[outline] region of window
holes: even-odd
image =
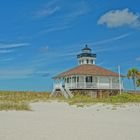
[[[87,76],[86,78],[86,82],[92,82],[92,76]]]
[[[76,80],[76,77],[73,77],[72,79],[72,83],[73,81],[75,84]]]
[[[87,59],[86,61],[88,65],[89,61],[89,60]]]
[[[90,60],[90,63],[93,64],[93,60]]]
[[[69,78],[67,78],[67,83],[69,83]]]
[[[79,82],[79,77],[77,77],[77,82]]]

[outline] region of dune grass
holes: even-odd
[[[92,98],[88,96],[77,95],[72,98],[67,100],[67,101],[70,105],[77,104],[89,104],[102,103],[113,104],[128,103],[140,103],[140,94],[132,94],[122,93],[124,94],[113,96],[112,96],[104,98]]]
[[[30,111],[31,109],[28,103],[24,103],[20,102],[22,103],[7,102],[2,102],[4,103],[0,103],[0,111],[5,110],[22,110],[20,111],[24,110],[28,111],[26,110]]]
[[[31,110],[30,106],[29,105],[30,102],[45,101],[49,99],[50,95],[49,93],[45,92],[27,92],[11,91],[0,91],[0,110]]]
[[[52,100],[56,100],[62,102],[66,102],[71,105],[76,105],[80,107],[82,107],[85,105],[93,104],[98,103],[114,104],[131,103],[140,103],[140,94],[130,94],[124,93],[120,95],[112,96],[104,98],[92,98],[88,96],[84,95],[77,94],[77,95],[72,98],[66,99],[63,97],[62,96],[58,97],[50,97],[50,93],[46,92],[27,92],[9,91],[0,91],[0,111],[3,110],[31,110],[30,106],[28,105],[32,102],[35,102]]]
[[[0,101],[4,101],[19,102],[28,102],[32,101],[30,102],[42,100],[45,101],[43,100],[48,100],[48,99],[50,95],[48,92],[25,92],[11,91],[0,91]]]

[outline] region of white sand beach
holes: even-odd
[[[50,102],[46,103],[35,103],[31,104],[33,111],[0,111],[0,140],[140,140],[140,105],[128,104],[124,106],[119,107],[115,107],[111,105],[106,105],[98,104],[90,106],[91,107],[78,108],[74,106],[70,106],[65,103]]]

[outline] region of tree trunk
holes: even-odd
[[[136,94],[136,78],[133,78],[134,91]]]

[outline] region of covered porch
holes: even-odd
[[[61,86],[68,89],[116,89],[116,90],[121,88],[122,90],[123,88],[123,83],[122,78],[120,83],[119,78],[120,77],[104,76],[100,76],[84,75],[75,75],[71,76],[63,77],[55,79],[54,86],[56,88]]]

